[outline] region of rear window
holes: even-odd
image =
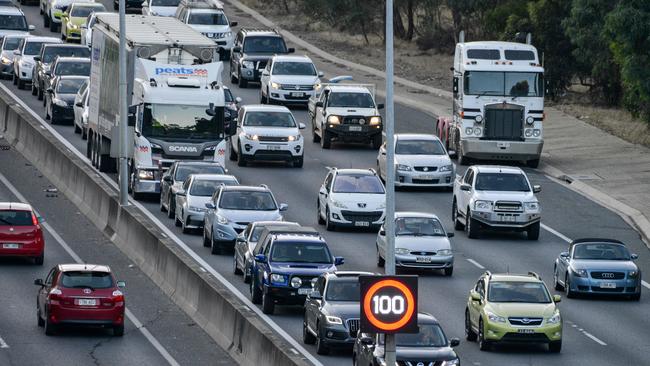
[[[19,226],[32,226],[33,224],[31,211],[11,210],[0,210],[0,225]]]
[[[474,59],[495,60],[500,60],[500,54],[499,50],[493,49],[468,49],[467,52],[467,57],[470,59]]]
[[[68,272],[63,272],[61,280],[61,286],[68,288],[81,288],[104,289],[113,287],[113,280],[109,272],[80,271],[66,271]]]
[[[64,57],[90,57],[90,48],[86,47],[55,46],[45,47],[43,58],[43,63],[52,63],[57,56]]]

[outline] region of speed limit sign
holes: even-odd
[[[361,332],[390,334],[399,333],[418,333],[417,320],[417,276],[359,276],[361,294],[360,311],[361,316],[360,327]]]

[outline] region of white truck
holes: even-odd
[[[376,103],[374,95],[375,86],[370,84],[346,84],[330,83],[328,84],[321,84],[319,93],[311,97],[308,102],[308,110],[311,118],[313,142],[320,142],[322,148],[329,149],[333,140],[341,142],[362,142],[371,143],[374,149],[379,149],[382,143],[383,120],[378,110],[383,109],[384,105]]]
[[[161,174],[176,160],[210,160],[225,164],[224,91],[221,82],[222,62],[211,62],[218,59],[217,44],[174,18],[133,15],[127,15],[127,102],[129,106],[129,188],[136,199],[146,193],[159,194]],[[119,118],[118,71],[119,20],[118,14],[98,14],[93,30],[87,155],[99,170],[105,172],[114,172],[119,149],[117,138]]]
[[[537,50],[530,43],[530,36],[527,37],[527,43],[499,42],[465,42],[462,31],[455,52],[453,71],[453,117],[438,117],[436,128],[437,133],[448,149],[457,155],[460,165],[468,165],[472,159],[523,161],[530,167],[536,168],[539,163],[543,145],[544,93],[544,69],[540,63]]]

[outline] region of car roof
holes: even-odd
[[[179,165],[197,166],[201,165],[210,166],[221,166],[221,164],[217,162],[209,161],[177,161],[176,164]]]
[[[103,6],[103,4],[99,2],[85,2],[73,1],[70,6],[72,7],[73,5],[76,7],[98,7]]]
[[[418,312],[418,324],[439,324],[438,320],[432,315],[428,313],[424,312]]]
[[[59,44],[64,42],[60,39],[61,38],[42,36],[27,36],[25,42],[25,43],[34,42],[48,42],[57,43]]]
[[[191,13],[202,13],[206,14],[215,13],[224,13],[224,10],[221,8],[210,8],[206,7],[190,6],[186,6],[186,9]]]
[[[508,166],[488,165],[475,165],[474,168],[480,173],[499,173],[520,174],[524,174],[524,172],[521,168],[517,167]]]
[[[235,186],[225,186],[221,188],[225,191],[242,191],[261,192],[270,192],[269,188],[265,186],[254,186],[239,185]]]
[[[379,274],[377,273],[361,271],[336,271],[334,272],[328,272],[323,275],[329,279],[335,278],[337,279],[350,278],[355,278],[361,276],[374,276]]]
[[[16,210],[27,211],[31,211],[33,210],[31,205],[25,203],[15,202],[0,202],[0,210]]]
[[[227,174],[192,174],[193,179],[196,180],[231,180],[235,181],[237,180],[235,176]]]
[[[48,44],[44,45],[44,47],[54,47],[54,46],[58,47],[73,48],[88,49],[88,47],[84,45],[77,44],[63,43],[64,42],[60,43]]]
[[[110,267],[106,265],[90,264],[79,264],[75,263],[73,264],[59,264],[58,266],[60,271],[64,272],[71,271],[85,271],[102,272],[106,272],[110,273],[111,271]]]
[[[574,239],[574,240],[570,242],[570,247],[572,247],[578,244],[593,243],[598,243],[603,244],[605,243],[621,245],[625,246],[625,244],[624,243],[620,241],[615,239],[601,238],[581,238],[577,239]]]
[[[291,111],[286,107],[284,106],[274,105],[252,104],[254,105],[245,105],[241,108],[248,112],[255,111],[262,111],[266,112],[269,111],[280,112],[284,112],[291,113]]]
[[[309,229],[314,230],[312,231],[305,230],[305,233],[289,232],[274,233],[273,236],[274,242],[283,241],[287,241],[294,242],[298,241],[302,242],[321,243],[327,244],[326,243],[323,237],[315,229],[311,228],[304,228]],[[318,235],[315,234],[318,233]]]
[[[395,138],[401,140],[429,140],[434,141],[439,139],[436,135],[430,134],[421,134],[409,133],[405,133],[403,134],[395,134]]]
[[[300,224],[296,222],[280,221],[256,221],[251,223],[251,227],[252,226],[256,227],[261,226],[273,228],[278,227],[297,227],[301,226]]]
[[[0,15],[23,15],[23,14],[22,10],[15,6],[3,5],[4,6],[0,6]]]
[[[279,33],[274,29],[268,28],[248,28],[244,27],[239,30],[244,33],[247,36],[268,36],[281,37]]]
[[[272,58],[274,62],[277,61],[289,61],[296,62],[313,63],[311,59],[308,56],[304,55],[274,55]]]
[[[531,274],[523,274],[501,273],[496,273],[490,275],[490,281],[495,281],[518,282],[539,282],[544,283],[541,279]]]
[[[375,171],[371,169],[354,169],[351,168],[347,169],[336,169],[337,174],[340,175],[367,175],[369,176],[376,175]]]
[[[57,58],[58,62],[90,62],[90,58],[84,57],[70,57],[66,56],[64,57],[58,56]]]
[[[421,212],[409,211],[401,211],[399,212],[395,212],[395,218],[413,217],[426,218],[430,218],[439,219],[438,216],[432,213]]]
[[[333,85],[331,84],[326,87],[330,89],[331,89],[332,92],[337,92],[358,93],[364,93],[371,94],[370,90],[366,87],[362,86],[349,85],[341,84],[335,84]]]
[[[320,237],[321,235],[319,231],[311,227],[307,227],[291,225],[284,226],[276,226],[266,227],[262,233],[260,238],[270,235],[301,235],[302,238],[305,235],[309,235],[316,236]]]

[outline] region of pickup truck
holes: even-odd
[[[486,228],[516,231],[526,231],[528,240],[537,240],[539,236],[541,216],[541,207],[535,195],[541,190],[540,185],[531,186],[530,182],[524,171],[515,167],[491,166],[476,165],[468,168],[463,176],[458,175],[454,183],[453,190],[452,219],[456,230],[465,229],[469,238],[478,238],[481,229]]]
[[[374,149],[379,149],[382,143],[383,122],[379,110],[384,108],[384,104],[377,104],[373,95],[374,85],[354,84],[322,84],[320,93],[310,98],[308,102],[308,110],[311,118],[313,142],[320,142],[322,148],[329,149],[333,140],[344,142],[371,143]]]

